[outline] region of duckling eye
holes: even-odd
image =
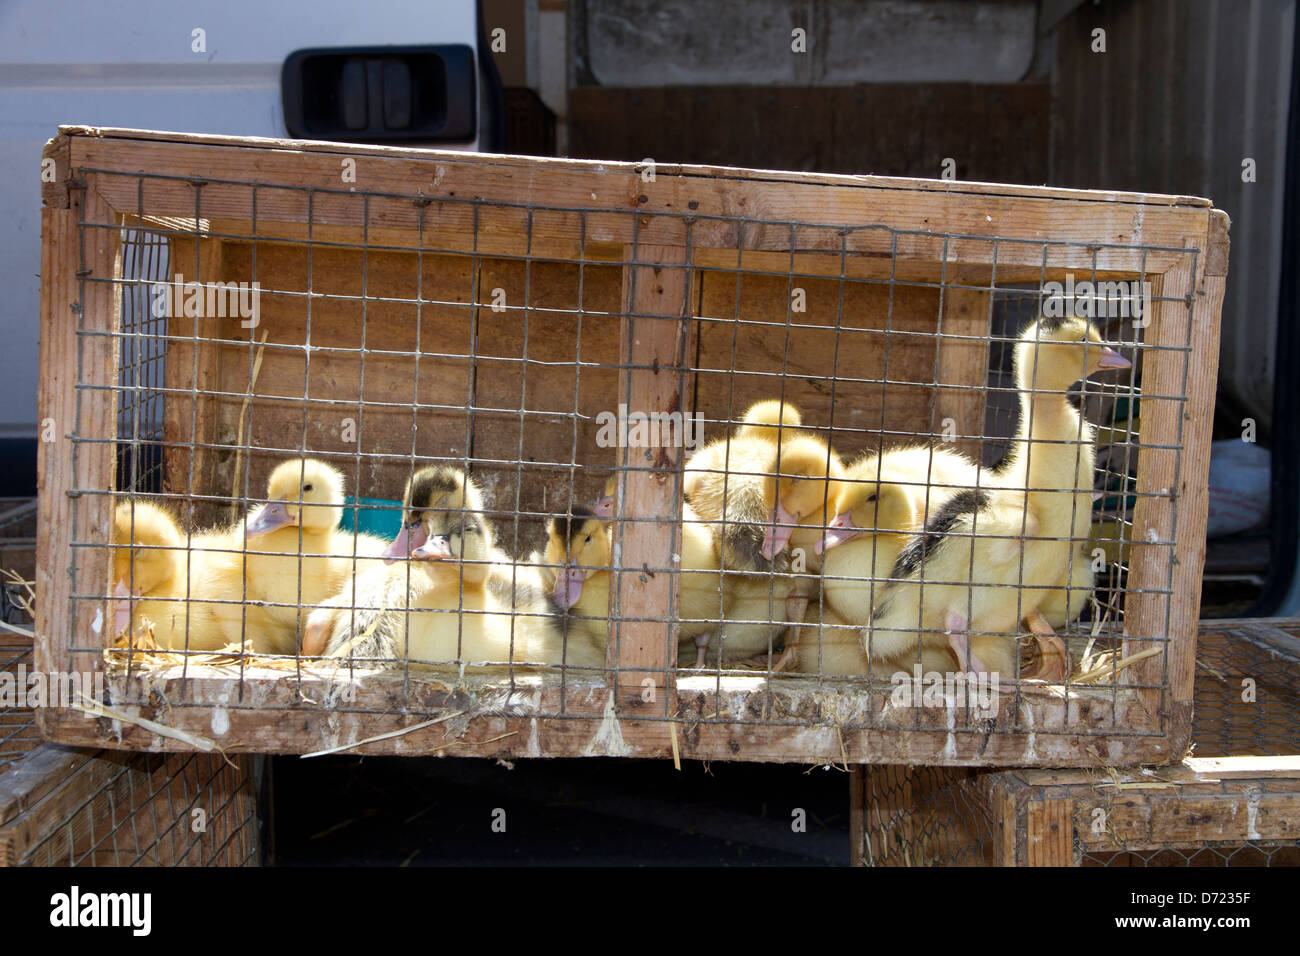
[[[313,489],[313,485],[310,483],[303,485],[303,492],[311,492]]]
[[[873,493],[866,498],[866,502],[872,502],[876,501],[878,497],[878,493]]]
[[[587,535],[584,541],[584,544],[590,543],[591,539],[591,535]]]

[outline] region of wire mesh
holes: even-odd
[[[1023,806],[1069,795],[1074,805],[1073,865],[1082,866],[1292,866],[1300,864],[1300,840],[1222,839],[1223,813],[1192,800],[1245,794],[1247,809],[1284,821],[1300,814],[1300,773],[1277,773],[1252,779],[1235,775],[1220,782],[1210,770],[1194,783],[1171,783],[1161,769],[1113,776],[1099,769],[1088,783],[1066,783],[1057,771],[986,772],[957,768],[888,766],[867,769],[862,814],[861,863],[870,866],[976,866],[1014,863],[1002,855],[1024,822]],[[1300,708],[1295,679],[1300,675],[1300,629],[1292,622],[1281,628],[1273,621],[1224,626],[1205,625],[1198,648],[1192,756],[1199,757],[1273,757],[1295,755]],[[1148,794],[1167,803],[1147,810],[1135,830],[1131,813],[1121,831],[1107,819],[1116,807]],[[1112,849],[1079,839],[1078,827],[1095,825],[1110,833]]]
[[[108,667],[128,680],[146,668],[311,682],[322,674],[401,680],[382,712],[427,713],[414,683],[449,674],[519,687],[547,674],[561,689],[536,715],[564,717],[594,682],[648,679],[664,692],[638,719],[796,726],[832,720],[843,730],[920,728],[924,708],[895,705],[899,675],[967,677],[981,688],[946,726],[987,740],[999,691],[1010,689],[998,731],[1135,735],[1165,732],[1114,717],[1082,727],[1024,725],[1021,678],[1044,677],[1100,701],[1169,689],[1168,668],[1108,669],[1131,646],[1167,650],[1174,539],[1139,542],[1172,570],[1141,589],[1147,630],[1124,619],[1135,514],[1169,490],[1140,487],[1137,465],[1144,453],[1172,453],[1176,480],[1184,445],[1143,441],[1139,414],[1186,403],[1190,347],[1146,340],[1144,315],[1191,307],[1184,298],[1151,292],[1148,252],[1196,267],[1198,249],[1018,239],[894,228],[517,203],[130,173],[138,199],[129,226],[82,220],[83,235],[111,231],[127,250],[119,276],[82,275],[82,287],[111,283],[123,318],[111,333],[81,330],[81,346],[107,334],[116,355],[117,435],[73,434],[79,455],[113,444],[118,487],[76,487],[74,495],[112,495],[121,520],[112,543],[74,527],[73,549],[110,549],[115,563],[110,585],[75,576],[73,605],[101,608],[114,625]],[[150,195],[182,186],[193,192],[192,219],[152,217]],[[219,219],[204,201],[215,187],[241,190],[249,215]],[[587,240],[613,219],[629,222],[634,242],[616,251]],[[755,424],[747,415],[763,399],[797,408],[799,421]],[[836,714],[797,695],[861,692],[862,702]],[[1117,276],[1097,264],[1110,248],[1138,255],[1142,268]],[[645,382],[663,373],[676,404],[642,408]],[[684,236],[684,262],[654,262],[664,232]],[[667,361],[645,359],[667,318],[677,331]],[[828,540],[837,518],[857,533],[854,558]],[[619,564],[667,525],[656,560]],[[671,581],[661,604],[635,599],[637,582]],[[1171,389],[1142,389],[1144,367],[1163,361]],[[889,468],[904,447],[935,450],[924,465]],[[77,633],[71,653],[98,657],[105,641]],[[667,478],[677,502],[665,510],[644,509]],[[727,695],[759,676],[761,701]],[[79,402],[101,401],[104,387],[81,380]],[[471,223],[469,247],[439,227]],[[905,517],[884,518],[886,487]],[[345,696],[328,705],[344,712],[368,709]],[[94,167],[77,175],[123,179],[124,173]],[[390,228],[415,206],[417,229]],[[1084,256],[1092,268],[1075,276],[1065,265]],[[680,279],[681,301],[656,302]],[[1051,291],[1064,280],[1079,298]]]
[[[0,826],[21,837],[14,864],[30,866],[257,866],[260,858],[257,810],[251,782],[251,757],[229,762],[218,755],[119,754],[63,751],[47,746],[28,755],[20,766],[26,768],[25,787],[33,787],[32,777],[44,777],[36,785],[44,791],[39,802]],[[5,775],[0,775],[0,795],[4,794]]]

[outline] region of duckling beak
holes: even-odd
[[[765,529],[761,552],[766,559],[771,560],[785,549],[797,523],[797,516],[787,511],[778,500],[770,522]]]
[[[836,516],[829,524],[824,534],[814,545],[814,550],[818,555],[838,545],[853,539],[861,535],[864,531],[853,525],[851,512],[846,512]]]
[[[613,496],[604,496],[592,506],[592,510],[595,516],[603,520],[608,520],[612,518],[614,514],[615,501]]]
[[[273,502],[262,506],[249,521],[246,532],[248,538],[256,537],[295,523],[295,519],[290,516],[285,505],[280,502]]]
[[[587,574],[585,570],[570,564],[564,567],[557,575],[554,588],[554,597],[557,603],[565,610],[572,608],[580,598]]]
[[[122,580],[118,580],[115,585],[113,593],[113,599],[110,603],[110,607],[113,617],[113,636],[116,637],[130,626],[130,599],[133,595]]]
[[[411,550],[410,557],[422,560],[445,560],[455,557],[450,550],[448,537],[444,535],[436,535]]]
[[[427,533],[422,523],[418,522],[414,524],[403,524],[397,537],[384,552],[382,556],[386,564],[390,564],[397,560],[406,558],[412,554],[413,549],[423,546],[427,540]]]
[[[1103,346],[1101,350],[1101,354],[1096,366],[1099,370],[1110,369],[1128,369],[1132,367],[1132,363],[1122,355],[1113,349],[1107,346]]]

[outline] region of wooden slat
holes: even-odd
[[[522,674],[512,689],[507,680],[466,679],[459,691],[448,684],[419,682],[405,687],[400,676],[370,676],[351,687],[354,695],[345,713],[304,702],[338,700],[340,685],[305,673],[300,681],[265,669],[226,670],[190,665],[190,678],[179,678],[179,668],[128,681],[115,676],[109,683],[110,698],[124,711],[215,741],[225,752],[302,753],[348,744],[412,726],[431,716],[452,713],[472,717],[466,724],[450,722],[350,749],[355,753],[414,755],[422,753],[519,757],[549,754],[671,756],[666,721],[638,720],[609,712],[610,692],[604,682],[569,679],[562,697],[558,679]],[[1026,697],[1020,705],[1020,719],[1040,729],[1032,734],[1011,731],[1013,706],[1003,706],[992,734],[984,725],[955,734],[942,707],[912,711],[916,721],[886,729],[864,729],[872,711],[864,694],[824,686],[815,678],[726,678],[721,697],[697,687],[715,678],[678,679],[678,746],[681,758],[815,763],[912,763],[961,766],[1094,765],[1098,740],[1105,739],[1110,766],[1170,763],[1167,739],[1157,736],[1104,735],[1107,728],[1136,726],[1139,719],[1131,695],[1120,695],[1118,710],[1103,692],[1071,704],[1068,724],[1057,702]],[[100,721],[73,711],[49,709],[59,739],[82,746],[183,751],[189,746],[173,738],[163,738],[124,722]],[[213,708],[224,714],[223,733],[214,733]],[[759,706],[767,698],[771,709],[765,717]]]
[[[853,254],[933,260],[941,243],[934,233],[949,233],[948,262],[992,262],[993,244],[983,237],[999,236],[998,265],[1040,266],[1043,252],[1036,240],[1075,243],[1052,248],[1062,268],[1093,269],[1159,270],[1173,258],[1149,247],[1180,248],[1187,234],[1206,234],[1206,209],[1181,206],[1144,206],[1139,218],[1128,205],[1080,198],[1072,203],[1036,195],[980,195],[795,181],[741,180],[660,173],[649,183],[625,163],[583,168],[536,166],[527,174],[459,156],[450,161],[359,155],[356,180],[379,192],[390,191],[413,198],[370,199],[369,228],[415,230],[421,207],[412,200],[417,193],[431,199],[440,227],[433,247],[488,254],[545,255],[551,247],[572,259],[578,236],[594,242],[686,245],[686,216],[693,216],[691,245],[700,248],[789,250],[789,221],[824,225],[821,248],[837,252],[845,243]],[[78,137],[73,142],[73,167],[98,170],[99,187],[118,208],[133,209],[139,204],[140,169],[166,169],[174,176],[203,178],[203,215],[221,219],[252,220],[253,183],[282,183],[291,189],[258,188],[257,221],[315,222],[318,226],[361,225],[368,205],[341,187],[337,155]],[[151,215],[193,216],[193,187],[185,179],[147,180],[143,191]],[[465,203],[466,195],[488,203],[528,204],[587,211],[536,215],[531,238],[523,227],[525,209]],[[888,223],[892,229],[859,229],[870,223]],[[858,229],[842,239],[835,231],[841,227]],[[739,224],[739,215],[767,221]],[[309,211],[306,187],[316,188]]]
[[[293,153],[318,153],[436,160],[449,164],[477,163],[527,173],[537,168],[584,171],[611,169],[623,172],[638,171],[635,163],[480,153],[469,155],[456,151],[390,146],[348,144],[311,140],[232,136],[73,125],[62,125],[58,129],[60,136],[212,145],[259,150],[280,150]],[[1071,200],[1084,199],[1149,205],[1210,206],[1210,200],[1197,197],[1105,190],[1085,190],[1040,186],[858,175],[663,163],[657,168],[668,174],[837,185],[869,185],[879,188],[913,189],[954,193],[978,193],[1055,198]]]
[[[867,798],[868,768],[856,765],[851,767],[848,781],[850,816],[850,865],[856,867],[865,866],[866,845],[864,839],[866,834],[865,817],[869,804]]]
[[[969,386],[985,384],[989,366],[989,343],[976,338],[970,339],[944,337],[938,340],[933,401],[933,431],[947,435],[945,420],[951,420],[955,441],[951,448],[979,460],[988,397],[986,390],[972,391]],[[944,336],[988,336],[990,329],[992,293],[982,290],[944,289],[943,313],[939,331]],[[948,389],[943,386],[963,386]]]
[[[1153,638],[1169,637],[1166,652],[1139,663],[1128,679],[1158,687],[1143,693],[1150,714],[1185,744],[1190,735],[1191,695],[1200,576],[1203,565],[1209,433],[1197,425],[1212,418],[1218,335],[1218,305],[1194,318],[1188,299],[1192,296],[1195,267],[1203,268],[1204,256],[1190,259],[1153,282],[1154,294],[1163,300],[1154,302],[1151,322],[1145,331],[1145,342],[1157,350],[1144,354],[1142,417],[1136,502],[1133,513],[1131,561],[1125,617],[1126,653],[1141,652]]]
[[[84,190],[70,190],[66,177],[59,184],[66,205],[47,205],[42,211],[41,320],[38,361],[42,370],[38,394],[38,415],[42,434],[54,437],[38,444],[38,526],[44,530],[37,540],[36,594],[36,667],[45,673],[68,666],[68,650],[72,633],[70,616],[72,585],[68,564],[72,554],[71,499],[68,493],[74,486],[71,436],[76,425],[77,327],[82,294],[77,273],[81,265],[77,224],[84,206]],[[54,143],[44,155],[58,157],[65,143]],[[58,194],[49,190],[49,199],[58,199]]]
[[[617,495],[619,521],[614,530],[614,586],[611,590],[611,630],[610,665],[618,668],[618,705],[633,712],[647,703],[642,699],[643,681],[648,677],[655,683],[655,701],[663,705],[668,695],[665,669],[675,665],[675,644],[668,619],[677,599],[673,555],[681,552],[679,529],[674,519],[679,515],[681,447],[660,429],[649,447],[625,447],[619,451],[624,470]],[[691,282],[683,248],[638,245],[627,254],[641,264],[625,269],[621,353],[627,366],[621,373],[617,401],[626,402],[628,415],[681,414],[689,411],[685,387],[687,323]]]
[[[215,494],[229,492],[229,485],[219,491],[210,485],[222,458],[230,458],[212,447],[220,441],[217,401],[190,400],[184,395],[170,394],[164,398],[164,492],[176,495]],[[173,337],[167,344],[164,387],[203,397],[219,389],[222,351],[215,340],[235,337],[239,318],[211,316],[186,317],[183,313],[168,317],[168,335]],[[171,275],[181,274],[183,280],[204,283],[226,281],[223,265],[224,242],[173,237],[169,242]],[[194,501],[188,508],[179,509],[183,520],[197,527],[210,526],[227,515],[215,502]]]
[[[1068,866],[1073,860],[1073,802],[1068,799],[1048,799],[1030,803],[1026,810],[1025,866]]]

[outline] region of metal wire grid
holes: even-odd
[[[1194,849],[1171,847],[1141,851],[1134,850],[1109,853],[1088,852],[1081,855],[1079,866],[1084,867],[1266,867],[1282,866],[1291,867],[1300,865],[1300,844],[1277,844],[1249,841],[1242,843],[1209,843]]]
[[[251,332],[246,340],[204,336],[206,342],[246,348],[249,362],[249,395],[258,352],[271,349],[302,356],[304,389],[301,399],[303,422],[300,442],[266,445],[248,436],[232,450],[242,456],[244,489],[248,489],[252,455],[303,455],[352,462],[353,487],[360,493],[363,457],[373,470],[378,466],[402,465],[409,476],[419,464],[435,461],[459,463],[473,474],[514,471],[514,508],[502,508],[501,496],[483,512],[489,517],[510,522],[516,567],[527,559],[521,543],[530,524],[535,534],[554,508],[526,507],[521,497],[525,477],[557,472],[568,477],[565,506],[570,507],[592,496],[578,491],[578,474],[593,466],[586,449],[579,448],[580,428],[592,426],[594,415],[578,406],[582,374],[640,369],[631,356],[621,356],[617,362],[593,361],[583,358],[583,324],[625,317],[632,322],[655,317],[627,313],[623,308],[592,308],[583,294],[589,271],[595,267],[626,268],[639,264],[635,253],[630,261],[615,259],[589,260],[585,251],[589,216],[619,214],[579,208],[529,206],[473,200],[438,200],[438,211],[450,206],[469,210],[475,226],[475,241],[472,250],[438,246],[435,224],[425,226],[430,200],[414,195],[335,191],[301,187],[271,186],[249,182],[239,183],[250,191],[252,218],[247,231],[218,231],[208,227],[202,203],[202,182],[192,182],[195,201],[193,221],[176,228],[150,227],[146,248],[152,255],[168,237],[241,241],[251,244],[251,269],[247,281],[258,282],[258,247],[304,245],[307,257],[307,285],[306,289],[274,288],[270,294],[285,300],[301,299],[305,312],[305,341],[301,344],[256,340]],[[795,282],[834,282],[838,290],[833,329],[835,338],[828,421],[807,424],[836,441],[875,443],[877,448],[899,440],[933,440],[954,437],[937,426],[935,404],[931,403],[929,428],[905,430],[887,427],[884,410],[889,398],[910,388],[936,389],[939,359],[936,352],[934,381],[889,377],[890,347],[900,342],[963,343],[1007,349],[1015,342],[1014,335],[965,334],[944,330],[944,297],[962,290],[1000,294],[997,255],[1000,246],[1025,243],[992,236],[981,237],[913,233],[876,225],[850,229],[803,223],[773,222],[744,217],[675,217],[687,230],[688,262],[692,262],[690,233],[703,218],[734,228],[736,261],[734,267],[692,264],[686,267],[703,282],[733,280],[737,289],[733,316],[692,315],[697,334],[711,326],[722,326],[733,334],[729,365],[707,366],[700,355],[677,371],[683,382],[694,375],[697,404],[701,398],[701,381],[709,374],[725,374],[733,384],[729,391],[726,416],[706,419],[705,424],[730,429],[741,422],[734,384],[741,379],[761,379],[776,396],[798,401],[808,393],[805,375],[796,396],[791,383],[801,380],[789,367],[791,340],[811,331],[827,331],[827,326],[798,321],[788,296],[783,321],[769,321],[741,315],[742,281],[764,276],[784,279],[791,291]],[[111,333],[124,341],[134,339],[136,344],[122,350],[124,365],[118,391],[122,417],[118,426],[129,428],[129,434],[116,436],[135,449],[154,443],[190,453],[190,475],[181,488],[163,493],[162,498],[176,502],[222,504],[229,500],[203,475],[194,474],[195,451],[230,453],[233,443],[199,441],[193,425],[199,401],[245,399],[245,393],[215,389],[200,396],[196,387],[174,388],[165,384],[163,360],[167,347],[177,342],[197,340],[174,336],[164,325],[124,308],[124,315],[135,314],[134,329]],[[330,407],[337,411],[356,409],[358,446],[362,446],[366,410],[396,407],[391,403],[366,399],[363,380],[367,363],[409,360],[418,389],[421,363],[464,362],[469,370],[467,394],[463,405],[417,400],[400,407],[409,407],[413,419],[411,452],[347,452],[313,447],[307,428],[309,410]],[[543,254],[533,249],[533,227],[536,217],[547,212],[577,215],[581,230],[576,261],[578,295],[577,308],[555,308],[532,300],[533,268],[548,264],[575,264],[574,258]],[[524,271],[524,303],[505,303],[502,310],[522,320],[522,353],[517,357],[494,355],[479,348],[478,315],[486,306],[479,285],[482,266],[489,259],[521,264]],[[257,213],[258,193],[288,191],[300,195],[308,208],[306,238],[285,239],[260,234]],[[312,257],[317,250],[347,249],[361,252],[361,291],[359,295],[318,291],[313,278]],[[414,253],[417,265],[415,296],[370,295],[367,284],[370,256],[388,252]],[[412,202],[420,208],[419,230],[414,247],[372,242],[369,236],[372,205],[384,202]],[[360,245],[316,237],[313,203],[325,196],[363,204],[363,237]],[[342,399],[310,395],[312,355],[354,356],[360,363],[357,396]],[[415,308],[416,342],[415,349],[395,349],[367,340],[368,309],[381,303]],[[573,360],[560,361],[532,358],[529,354],[530,326],[537,319],[576,316],[578,329]],[[357,348],[312,339],[312,309],[328,302],[350,304],[361,309],[361,344]],[[469,299],[449,299],[424,294],[425,256],[461,255],[470,261]],[[421,413],[460,414],[465,420],[465,444],[460,455],[419,455],[418,428]],[[524,255],[510,255],[494,251],[487,257],[478,251],[478,227],[482,216],[504,212],[519,217],[528,243]],[[464,310],[474,322],[468,349],[462,351],[448,350],[438,338],[433,348],[425,346],[424,309]],[[988,242],[993,250],[993,262],[987,282],[954,281],[948,278],[948,244],[959,240]],[[888,302],[883,329],[855,329],[846,324],[845,289],[875,285],[887,288]],[[871,231],[889,236],[891,249],[888,277],[849,276],[851,238]],[[570,423],[572,440],[568,460],[524,460],[525,435],[530,426],[566,420]],[[938,328],[919,330],[895,327],[895,297],[902,289],[929,289],[938,294]],[[544,376],[571,368],[574,382],[574,409],[529,410],[529,372]],[[789,230],[789,261],[787,269],[759,269],[744,262],[748,234],[753,230]],[[761,372],[746,368],[737,341],[742,329],[761,335],[781,332],[785,338],[780,372]],[[876,338],[883,352],[884,367],[880,376],[843,374],[838,366],[841,341],[855,335]],[[517,454],[513,458],[493,457],[478,453],[474,446],[477,427],[486,419],[512,417],[518,424]],[[900,277],[897,273],[899,240],[918,241],[934,242],[940,267],[939,281]],[[519,397],[516,407],[489,403],[478,396],[476,386],[482,368],[504,364],[514,367],[519,373]],[[879,388],[881,412],[879,427],[845,426],[835,418],[836,405],[852,402],[840,392],[855,389]],[[795,251],[802,248],[800,234],[813,237],[806,245],[824,252],[826,235],[835,235],[839,261],[839,276],[830,277],[796,268]],[[152,430],[154,410],[169,403],[188,404],[192,439],[187,442],[157,440],[158,433]],[[1138,494],[1130,485],[1137,450],[1145,446],[1136,438],[1131,418],[1120,430],[1123,468],[1107,469],[1104,478],[1122,481],[1126,515]],[[133,294],[157,269],[146,257],[139,277],[109,278],[83,274],[83,282],[110,282]],[[139,452],[132,455],[129,477],[118,491],[136,493],[150,490],[148,477],[157,471],[139,468]],[[985,383],[943,383],[943,391],[973,392],[981,405],[983,421],[989,416],[988,397],[996,387]],[[1070,244],[1047,241],[1031,244],[1041,250],[1040,284],[1048,277],[1053,254]],[[148,181],[177,179],[157,174],[131,174],[137,180],[139,200],[138,217],[143,223],[148,212],[144,197]],[[1122,551],[1126,547],[1130,526],[1127,520],[1120,520],[1112,543]],[[108,596],[79,585],[73,600],[101,602]],[[1134,376],[1122,385],[1109,386],[1111,392],[1135,396],[1140,393]],[[78,435],[73,438],[78,448],[115,439],[104,436]],[[1185,394],[1160,395],[1148,393],[1142,396],[1148,403],[1161,401],[1184,402]],[[640,225],[666,213],[629,213],[639,236]],[[245,491],[238,503],[250,506],[265,503],[268,499]],[[85,540],[74,527],[74,547],[103,547],[103,542]],[[1169,587],[1148,591],[1164,603],[1167,617],[1171,593]],[[1097,281],[1097,255],[1105,246],[1088,246],[1093,262],[1091,281]],[[664,517],[624,519],[624,525],[675,520]],[[956,435],[959,440],[982,442],[993,436],[982,434]],[[1190,347],[1176,348],[1184,353],[1183,379],[1185,392]],[[1127,344],[1143,353],[1156,347],[1133,340]],[[81,229],[116,228],[108,224],[81,222]],[[1109,607],[1118,619],[1120,587],[1114,587],[1115,603]],[[1123,562],[1112,562],[1110,574],[1122,578]],[[632,619],[616,616],[610,637],[617,642],[618,623]],[[651,672],[667,678],[671,659]],[[672,607],[667,615],[648,619],[654,622],[672,622]],[[77,489],[80,494],[106,494],[106,489]],[[674,568],[646,568],[645,573],[675,572]],[[1195,257],[1198,251],[1158,249],[1162,252],[1175,252]],[[82,398],[96,386],[79,383]],[[78,646],[73,651],[95,653],[98,647]],[[1128,247],[1145,255],[1158,247]],[[100,175],[125,175],[102,170],[81,170]],[[173,476],[163,476],[169,488],[178,488]],[[773,677],[771,652],[764,668]],[[1149,640],[1163,640],[1163,635],[1139,635]],[[1145,266],[1135,279],[1147,281]],[[385,497],[395,495],[396,488],[385,488]],[[285,404],[286,396],[276,396],[274,403]],[[81,329],[82,340],[95,333]],[[714,669],[720,682],[724,669],[720,667]],[[1159,546],[1172,549],[1172,542],[1159,542]],[[200,271],[196,241],[196,274]],[[629,462],[623,472],[638,469]],[[357,504],[359,511],[371,506]],[[724,574],[736,573],[724,568]]]
[[[42,837],[23,854],[18,864],[37,866],[257,866],[260,858],[256,805],[248,778],[251,758],[241,758],[237,766],[216,755],[103,754],[76,768],[48,798],[28,811]],[[63,814],[59,820],[46,819],[51,812]]]
[[[991,771],[938,767],[888,767],[872,768],[863,822],[861,860],[867,866],[951,866],[992,865],[996,840],[992,807],[977,783]],[[1226,639],[1198,646],[1192,755],[1197,757],[1294,755],[1300,737],[1300,696],[1294,683],[1300,672],[1300,657],[1254,634],[1249,625],[1225,631]],[[1204,867],[1300,865],[1300,840],[1285,842],[1207,840],[1190,845],[1098,851],[1076,846],[1076,866]],[[1295,781],[1265,781],[1261,789],[1285,788]],[[1253,694],[1243,695],[1243,679],[1251,679]]]
[[[1237,756],[1285,756],[1300,751],[1300,690],[1296,684],[1300,671],[1300,655],[1264,638],[1253,625],[1230,628],[1221,639],[1204,632],[1198,645],[1196,678],[1194,688],[1195,757]]]
[[[863,813],[861,855],[862,865],[875,867],[954,866],[993,866],[992,853],[996,838],[995,823],[991,809],[964,783],[973,777],[970,770],[938,767],[872,768],[870,796]]]
[[[0,771],[1,773],[41,743],[33,709],[25,706],[0,706]],[[26,681],[21,679],[34,670],[34,658],[31,642],[0,632],[0,674],[12,675],[15,693],[25,693]]]
[[[148,230],[127,228],[122,231],[122,251],[121,328],[119,364],[120,399],[118,414],[117,435],[130,437],[119,452],[119,486],[142,492],[162,491],[162,463],[158,453],[163,436],[163,396],[159,390],[164,384],[167,329],[167,316],[156,308],[154,291],[160,283],[169,283],[170,252],[167,237]]]

